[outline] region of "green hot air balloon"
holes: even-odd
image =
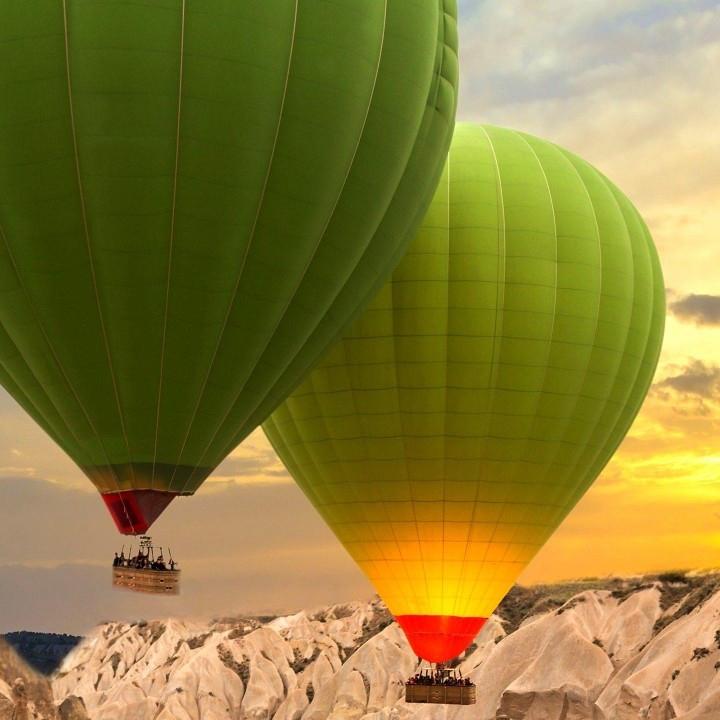
[[[454,122],[457,77],[455,0],[336,0],[329,2],[290,0],[27,0],[0,4],[0,380],[7,390],[80,466],[103,495],[122,533],[142,533],[176,494],[192,494],[214,468],[279,403],[347,323],[358,304],[391,268],[421,219],[442,169]]]
[[[426,218],[407,255],[367,310],[263,427],[293,476],[396,615],[418,656],[442,663],[465,649],[519,574],[607,464],[639,410],[656,368],[664,327],[664,293],[662,273],[649,232],[633,205],[613,184],[585,161],[548,142],[504,128],[458,125],[445,171]]]

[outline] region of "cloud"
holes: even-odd
[[[36,468],[28,466],[0,466],[0,477],[24,476],[33,477],[37,474]]]
[[[217,467],[210,479],[216,489],[220,483],[232,481],[237,484],[268,483],[291,483],[292,479],[287,471],[280,461],[261,430],[257,429]]]
[[[672,313],[681,320],[688,321],[700,326],[705,325],[715,326],[720,325],[720,296],[703,294],[690,294],[670,303],[669,308]]]
[[[667,203],[692,202],[720,184],[720,165],[714,161],[720,151],[720,136],[716,131],[720,105],[714,73],[704,70],[720,63],[720,7],[717,2],[690,0],[684,3],[649,0],[576,2],[560,0],[551,4],[506,0],[494,3],[461,3],[464,19],[460,32],[462,79],[460,117],[511,126],[551,139],[575,151],[601,168],[647,212],[667,211]],[[672,240],[686,252],[687,245]]]
[[[694,396],[704,399],[717,399],[720,395],[720,367],[713,365],[706,365],[702,360],[692,359],[688,364],[673,375],[669,375],[654,385],[655,389],[661,391],[669,389],[684,396]]]
[[[649,456],[670,451],[682,454],[691,448],[696,452],[714,454],[713,450],[720,427],[720,367],[712,362],[696,358],[691,358],[683,362],[666,364],[660,374],[661,378],[653,384],[638,424],[650,429],[633,449]]]

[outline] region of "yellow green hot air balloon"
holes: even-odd
[[[26,0],[0,3],[0,382],[75,461],[103,494],[121,532],[142,533],[176,494],[192,494],[220,461],[277,406],[350,319],[359,302],[393,266],[421,220],[443,167],[454,120],[457,74],[455,0],[145,0]]]
[[[290,472],[383,597],[405,631],[417,655],[438,663],[464,650],[523,569],[607,464],[640,408],[656,366],[664,327],[664,293],[661,269],[647,228],[628,198],[587,162],[551,143],[511,130],[467,124],[457,127],[444,174],[421,229],[402,262],[368,308],[305,381],[263,426]]]

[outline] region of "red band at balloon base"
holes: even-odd
[[[483,626],[487,619],[482,617],[464,617],[437,615],[400,615],[395,618],[405,633],[412,648],[417,656],[434,663],[443,663],[454,658],[467,649]]]
[[[120,533],[128,535],[137,535],[145,533],[153,523],[170,503],[179,493],[153,490],[130,490],[125,491],[102,494],[102,498],[110,513]]]

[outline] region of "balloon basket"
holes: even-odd
[[[405,703],[444,704],[471,705],[476,703],[476,687],[470,680],[457,675],[454,670],[438,666],[435,671],[427,671],[417,674],[408,680],[405,686]]]
[[[470,705],[476,703],[476,688],[473,686],[464,687],[426,686],[410,686],[406,685],[405,702],[410,703],[456,704],[461,705]]]
[[[113,578],[112,583],[114,587],[141,593],[168,595],[179,595],[180,589],[180,570],[170,571],[147,570],[127,568],[113,568]]]
[[[176,568],[176,564],[170,555],[169,564],[165,561],[161,547],[157,556],[150,537],[144,536],[140,538],[140,547],[136,555],[132,555],[132,546],[126,559],[123,546],[120,556],[116,553],[112,569],[112,583],[113,587],[140,593],[163,595],[179,595],[180,589],[180,570]]]

